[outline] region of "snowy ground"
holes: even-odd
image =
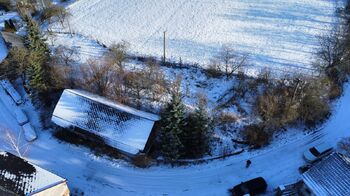
[[[192,67],[188,69],[182,69],[162,66],[161,69],[164,73],[167,80],[170,81],[175,81],[176,77],[181,75],[182,79],[181,87],[183,92],[185,105],[189,108],[193,108],[196,104],[198,92],[207,95],[209,111],[213,111],[218,105],[218,99],[227,91],[231,88],[236,81],[235,79],[226,80],[225,78],[217,78],[207,77],[203,70]],[[94,41],[84,36],[77,34],[70,35],[69,34],[56,33],[49,37],[48,42],[53,49],[61,45],[70,48],[76,48],[77,54],[73,56],[76,63],[76,65],[83,65],[90,59],[97,59],[102,58],[103,54],[108,50]],[[213,145],[213,150],[212,152],[214,156],[218,156],[222,155],[222,151],[223,145],[231,152],[236,150],[232,141],[232,137],[237,138],[236,133],[234,135],[230,134],[222,134],[220,130],[217,130],[217,136],[223,144]],[[141,71],[145,69],[146,65],[142,62],[129,60],[125,65],[125,69],[132,71]],[[243,125],[249,119],[245,116],[240,117],[240,114],[235,107],[230,107],[225,112],[230,112],[235,115],[239,119],[236,125]],[[161,102],[150,102],[152,108],[151,111],[157,113],[161,105]]]
[[[51,136],[50,130],[42,131],[38,125],[38,118],[32,107],[28,102],[23,108],[31,118],[31,122],[35,125],[40,138],[31,144],[27,158],[36,164],[63,177],[68,179],[70,188],[74,191],[77,187],[87,195],[162,195],[166,194],[173,195],[225,195],[231,186],[240,182],[258,176],[263,176],[268,182],[270,191],[279,185],[293,182],[300,177],[297,170],[299,166],[303,165],[302,153],[311,146],[324,142],[328,142],[335,146],[338,140],[346,136],[350,136],[350,124],[348,120],[350,108],[350,85],[346,86],[344,96],[337,102],[334,108],[334,114],[320,131],[288,142],[284,144],[274,145],[258,151],[248,152],[223,160],[219,160],[200,165],[176,168],[172,168],[165,166],[154,166],[148,169],[140,169],[134,168],[122,161],[93,156],[87,149],[59,142]],[[15,133],[19,133],[20,129],[11,111],[7,110],[4,103],[0,101],[0,121],[2,126],[10,128]],[[253,162],[249,169],[245,169],[245,162],[248,158]],[[5,141],[1,141],[0,149],[9,149]],[[7,96],[1,90],[0,96]]]
[[[336,20],[335,11],[338,0],[325,1],[321,0],[281,0],[277,2],[272,0],[261,0],[257,1],[243,0],[226,1],[222,0],[209,1],[199,0],[195,1],[185,0],[165,0],[161,1],[147,0],[133,0],[127,1],[117,0],[113,1],[93,0],[80,0],[67,7],[72,15],[69,21],[72,31],[100,41],[107,45],[125,40],[131,44],[131,51],[140,55],[150,55],[158,57],[162,57],[163,39],[163,32],[166,31],[167,37],[167,57],[177,61],[181,58],[186,62],[205,64],[209,62],[218,52],[223,45],[229,46],[241,53],[250,53],[250,63],[258,68],[268,67],[277,71],[296,71],[304,73],[311,69],[312,56],[318,41],[317,36],[325,33]],[[64,31],[68,31],[68,26]]]
[[[114,1],[80,0],[70,6],[74,19],[70,22],[73,30],[87,36],[77,35],[71,37],[66,34],[59,34],[52,40],[47,40],[55,45],[62,45],[78,47],[80,53],[78,61],[83,62],[92,57],[99,57],[106,50],[89,38],[95,38],[107,44],[125,39],[131,43],[131,51],[141,54],[161,56],[162,25],[165,24],[169,39],[168,55],[177,60],[180,56],[184,60],[206,62],[216,53],[222,44],[232,44],[239,51],[251,53],[252,62],[258,66],[270,66],[284,70],[288,65],[310,68],[312,53],[316,43],[315,36],[325,31],[333,21],[334,1],[310,0],[283,0],[278,2],[265,0],[255,2],[232,0],[234,1],[191,1],[178,0],[152,1],[142,0],[120,1],[120,7]],[[337,140],[350,134],[350,123],[348,119],[350,108],[350,85],[345,88],[345,94],[336,105],[334,114],[322,130],[310,135],[303,135],[299,129],[284,135],[282,139],[277,140],[271,145],[261,150],[248,152],[223,160],[219,160],[200,165],[176,168],[164,166],[154,166],[148,169],[137,169],[122,161],[94,156],[88,149],[58,142],[51,134],[49,130],[42,130],[38,121],[38,116],[29,102],[23,107],[38,132],[38,140],[30,144],[30,150],[26,157],[36,164],[67,179],[72,190],[78,188],[88,195],[225,195],[228,188],[242,181],[259,176],[266,178],[270,191],[281,184],[293,182],[299,178],[297,168],[303,164],[302,153],[311,146],[323,142],[331,142],[334,146]],[[184,72],[184,87],[188,86],[190,93],[186,98],[186,103],[191,104],[195,93],[202,90],[208,91],[209,99],[213,104],[220,94],[230,87],[231,83],[223,80],[208,80],[203,74]],[[0,125],[11,129],[17,135],[20,131],[13,113],[4,106],[8,103],[0,102]],[[251,159],[253,163],[249,169],[244,168],[246,159]],[[5,141],[0,139],[0,149],[9,149]],[[168,76],[175,75],[176,70],[165,69]],[[125,15],[129,15],[128,21],[124,21]],[[226,6],[215,5],[215,2],[221,3]],[[6,96],[1,90],[0,96]],[[169,2],[176,6],[169,7]],[[193,26],[188,21],[193,19]],[[108,19],[109,23],[103,21]]]
[[[6,58],[8,54],[8,50],[4,40],[1,35],[0,38],[0,62],[1,62]]]

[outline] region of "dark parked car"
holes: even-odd
[[[263,177],[259,177],[254,179],[253,179],[242,183],[233,187],[230,191],[231,192],[233,196],[242,196],[246,194],[254,195],[261,194],[265,192],[267,188],[267,184]]]

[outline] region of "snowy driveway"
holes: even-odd
[[[227,189],[235,184],[248,179],[259,176],[263,176],[267,181],[271,190],[281,184],[293,182],[299,178],[298,169],[304,162],[302,158],[302,153],[311,146],[323,142],[331,142],[335,145],[337,140],[345,136],[350,136],[350,122],[349,118],[350,106],[350,84],[345,88],[345,95],[340,99],[335,107],[334,115],[321,131],[306,136],[290,143],[268,150],[250,153],[246,153],[223,160],[218,160],[205,164],[188,167],[174,168],[162,166],[153,167],[148,169],[140,169],[134,168],[121,161],[111,161],[107,159],[93,156],[87,149],[61,143],[54,139],[48,131],[38,131],[39,139],[33,143],[27,156],[34,163],[67,179],[72,190],[76,187],[84,191],[85,195],[161,195],[165,194],[174,195],[223,195],[227,194]],[[0,123],[16,131],[20,130],[15,120],[4,107],[4,103],[0,103]],[[252,166],[248,169],[245,168],[245,162],[248,157],[252,160]],[[0,149],[7,147],[0,144]],[[7,96],[1,93],[0,96]]]

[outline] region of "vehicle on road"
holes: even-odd
[[[328,154],[332,151],[333,147],[330,144],[326,143],[322,143],[322,144],[315,146],[311,148],[304,152],[304,158],[307,162],[311,163],[316,161],[322,157]]]
[[[267,188],[267,184],[264,178],[262,177],[258,177],[242,183],[233,187],[230,191],[233,196],[243,196],[248,194],[251,195],[256,195],[261,194],[265,192]]]
[[[17,105],[21,104],[23,103],[23,99],[22,98],[9,81],[10,80],[1,80],[0,83],[7,93],[13,100]]]
[[[29,122],[25,124],[22,127],[22,129],[24,133],[25,139],[29,142],[31,142],[37,139],[37,135],[34,129]]]

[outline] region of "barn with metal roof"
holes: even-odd
[[[105,143],[129,155],[135,155],[140,152],[147,152],[151,143],[155,122],[160,120],[159,116],[135,109],[112,101],[100,96],[95,95],[85,91],[79,90],[66,89],[62,94],[60,99],[56,106],[52,117],[52,121],[59,126],[68,128],[71,127],[75,127],[93,134],[103,139]]]

